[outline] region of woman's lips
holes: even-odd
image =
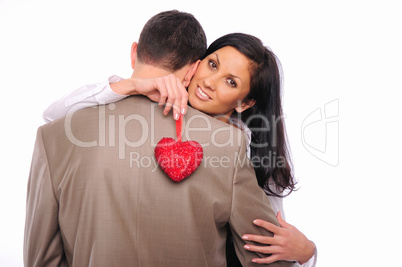
[[[196,91],[196,96],[200,99],[205,101],[210,100],[210,99],[209,95],[202,90],[198,85]]]

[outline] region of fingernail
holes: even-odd
[[[185,114],[186,110],[185,108],[182,108],[181,113],[183,116]]]
[[[252,259],[252,262],[257,263],[257,260],[256,259]]]
[[[175,116],[175,120],[178,120],[179,118],[179,114],[176,113]]]
[[[246,249],[250,249],[250,246],[248,245],[244,245],[245,250]]]
[[[244,239],[248,240],[250,238],[246,235],[245,235],[241,238]]]

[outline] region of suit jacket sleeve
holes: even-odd
[[[26,217],[24,243],[24,266],[64,266],[64,256],[63,247],[58,222],[58,204],[56,200],[51,180],[51,176],[48,164],[48,160],[43,142],[41,128],[37,130],[37,137],[35,145],[28,183],[27,194]]]
[[[272,236],[273,234],[263,228],[254,225],[252,221],[259,218],[279,226],[274,212],[268,198],[261,188],[258,185],[254,170],[246,154],[245,144],[244,141],[237,156],[236,160],[233,186],[232,205],[229,223],[232,231],[234,244],[237,255],[243,266],[262,266],[251,262],[252,259],[258,257],[266,257],[269,255],[263,254],[259,254],[245,250],[243,246],[247,243],[240,237],[245,234],[255,234],[259,235]],[[270,266],[293,266],[293,263],[285,261],[280,261],[270,264]]]

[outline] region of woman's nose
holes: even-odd
[[[215,80],[214,76],[208,76],[210,77],[206,77],[203,82],[204,83],[204,87],[205,87],[211,90],[215,90]]]

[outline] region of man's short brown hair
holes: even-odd
[[[140,35],[137,51],[138,60],[144,63],[157,66],[171,71],[175,71],[180,69],[186,65],[193,63],[202,57],[206,50],[207,46],[206,37],[202,27],[192,14],[182,12],[175,10],[162,12],[152,17],[145,25]]]

